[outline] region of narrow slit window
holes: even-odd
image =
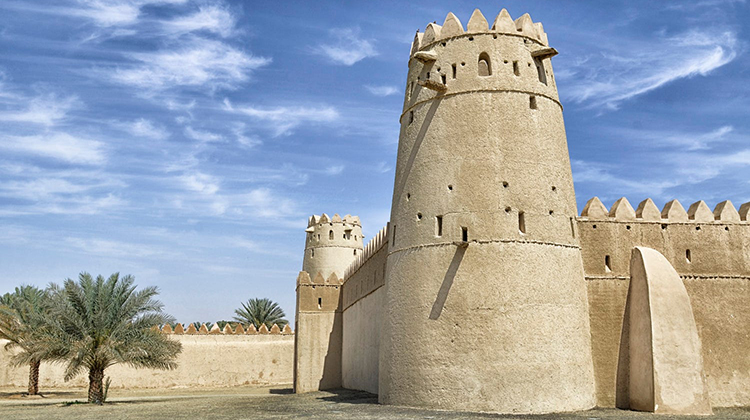
[[[322,307],[322,298],[319,297],[318,300],[318,309],[321,309]]]
[[[333,230],[330,230],[329,233],[329,240],[333,240],[334,238],[334,234]]]
[[[570,219],[570,223],[572,235],[573,238],[577,237],[576,236],[575,222],[574,218],[571,217]]]
[[[611,259],[609,255],[605,255],[605,270],[606,272],[610,272],[612,271],[611,264]]]
[[[442,76],[441,74],[441,79],[443,84],[447,84],[447,75],[443,74]]]
[[[691,251],[690,249],[686,249],[686,254],[685,252],[687,262],[690,263],[692,262],[692,258]]]
[[[314,249],[309,250],[311,251],[311,257],[314,258],[315,254]]]
[[[535,58],[534,61],[537,69],[539,81],[545,85],[547,85],[547,81],[546,74],[544,66],[543,61]]]
[[[537,108],[537,101],[536,96],[530,96],[529,99],[529,105],[530,109],[532,109],[536,110]]]
[[[414,112],[412,111],[409,112],[408,122],[409,124],[413,123],[414,119]]]
[[[466,227],[462,227],[462,241],[464,242],[468,242],[468,228]]]
[[[443,221],[443,217],[441,216],[436,216],[436,236],[441,237],[443,233],[442,234],[443,227],[442,225]]]
[[[518,66],[518,61],[513,61],[513,71],[515,76],[520,76],[519,65]]]
[[[353,255],[355,255],[356,257],[357,253],[357,249],[354,249],[353,251]]]
[[[523,211],[519,211],[518,216],[518,226],[520,233],[524,234],[526,233],[525,214]]]
[[[492,72],[491,63],[489,55],[486,52],[482,52],[479,56],[478,61],[478,76],[491,76]]]
[[[456,79],[457,73],[457,66],[458,65],[454,64],[452,66],[452,78],[455,79]]]
[[[395,246],[396,232],[396,225],[394,224],[392,230],[391,246]]]

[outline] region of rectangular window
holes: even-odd
[[[321,309],[322,307],[322,298],[319,297],[318,300],[318,309]]]
[[[391,246],[394,246],[395,248],[396,229],[396,225],[394,224],[392,228],[392,237]]]
[[[443,217],[441,216],[436,216],[436,236],[440,237],[442,236],[442,232],[443,226],[442,227]]]
[[[525,214],[523,211],[519,211],[518,216],[518,225],[520,233],[525,234],[526,232],[525,218]]]
[[[609,255],[606,255],[605,258],[605,270],[606,272],[610,272],[612,271],[611,266],[611,259]]]
[[[462,227],[462,241],[464,242],[468,242],[468,228],[466,227]]]
[[[535,96],[530,96],[529,99],[529,103],[530,109],[537,109],[537,101]]]
[[[452,66],[452,78],[455,79],[456,79],[457,70],[457,66],[458,65],[454,64]]]
[[[520,76],[519,65],[518,66],[518,61],[513,61],[513,71],[515,76]]]

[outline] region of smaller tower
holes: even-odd
[[[363,250],[363,241],[361,225],[358,216],[347,215],[342,219],[337,213],[330,217],[324,213],[320,216],[314,215],[309,218],[308,223],[305,251],[302,270],[307,272],[313,279],[319,272],[325,280],[334,272],[338,278],[342,278],[345,270]]]
[[[361,225],[358,217],[347,215],[342,219],[337,213],[331,218],[326,214],[311,216],[308,221],[303,269],[299,274],[297,281],[297,291],[294,378],[294,390],[298,393],[341,387],[342,312],[341,307],[341,287],[345,270],[363,251],[363,242]]]

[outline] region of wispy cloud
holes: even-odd
[[[69,5],[60,6],[47,9],[47,12],[62,14],[70,16],[89,19],[99,26],[105,27],[131,25],[137,22],[141,13],[141,8],[148,5],[171,4],[182,4],[188,0],[79,0]]]
[[[303,123],[328,123],[336,121],[340,118],[339,112],[334,108],[329,106],[307,107],[285,107],[261,108],[248,105],[240,106],[234,106],[228,99],[224,99],[225,110],[229,112],[248,116],[256,120],[270,123],[269,128],[273,131],[275,136],[290,134],[293,129]]]
[[[566,92],[573,101],[592,107],[604,106],[610,109],[617,109],[622,102],[654,90],[676,80],[698,76],[705,76],[735,59],[738,52],[738,40],[735,32],[718,28],[689,31],[675,36],[646,41],[631,41],[621,40],[599,57],[589,57],[557,77],[565,80]]]
[[[218,179],[210,175],[199,172],[194,173],[181,176],[180,179],[186,189],[195,192],[207,195],[213,195],[220,189]]]
[[[377,52],[371,41],[360,38],[358,29],[349,28],[332,30],[330,35],[336,40],[332,43],[320,44],[312,50],[317,54],[322,55],[330,59],[333,63],[350,66],[366,58],[376,56]]]
[[[177,87],[206,87],[211,89],[224,88],[235,89],[238,83],[247,81],[252,71],[270,63],[271,58],[257,57],[218,41],[196,38],[178,48],[150,52],[129,54],[129,58],[137,63],[132,66],[99,72],[117,83],[133,86],[150,91],[159,91]]]
[[[220,141],[224,138],[221,135],[207,131],[194,129],[191,127],[186,127],[185,131],[185,135],[190,138],[202,142],[211,142]]]
[[[162,24],[163,30],[168,34],[175,36],[198,31],[205,31],[217,34],[223,37],[228,37],[233,33],[236,21],[236,19],[229,10],[215,5],[201,7],[197,12],[189,15],[177,17],[171,20],[163,21]]]
[[[365,87],[372,95],[383,97],[393,95],[398,93],[400,91],[394,86],[376,86],[366,85]]]
[[[58,95],[50,93],[46,93],[31,98],[15,95],[14,99],[5,110],[0,110],[0,121],[22,123],[30,123],[51,126],[65,119],[71,109],[80,105],[80,102],[76,96],[60,97]]]
[[[345,169],[345,165],[333,165],[335,166],[330,166],[325,169],[325,173],[330,176],[333,176],[341,174],[344,170]]]
[[[0,148],[13,153],[33,155],[62,161],[73,164],[96,165],[103,165],[107,159],[103,142],[78,137],[62,132],[54,132],[28,136],[0,136]]]
[[[718,128],[707,132],[696,132],[695,130],[665,129],[658,129],[654,130],[644,129],[622,128],[613,128],[606,131],[624,139],[631,139],[646,144],[651,148],[657,148],[668,147],[673,150],[691,151],[708,149],[715,145],[728,140],[734,131],[733,126],[722,126]]]
[[[156,140],[162,140],[167,138],[170,136],[170,132],[163,127],[154,123],[150,120],[143,118],[141,118],[134,121],[126,122],[118,122],[114,123],[115,127],[119,128],[137,137],[146,138]]]

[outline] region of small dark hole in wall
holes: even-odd
[[[447,82],[447,77],[444,73],[442,76],[441,74],[441,79],[443,84],[446,84]]]
[[[524,212],[520,211],[519,210],[518,217],[518,223],[519,231],[524,234],[526,233],[525,214]]]
[[[465,66],[465,64],[467,63],[463,62],[462,61],[461,66]]]
[[[355,255],[356,257],[357,253],[357,249],[354,249],[353,251],[353,255]]]
[[[606,272],[610,272],[612,271],[611,266],[611,259],[609,255],[605,255],[605,270]]]
[[[493,39],[497,39],[497,35],[493,35]]]
[[[417,220],[421,220],[422,219],[422,215],[421,213],[417,213]]]
[[[311,257],[314,258],[315,254],[314,249],[311,249]]]
[[[396,225],[394,224],[392,230],[391,246],[395,246],[396,230]]]
[[[597,228],[597,225],[592,225],[592,228],[595,229]]]
[[[505,210],[506,213],[510,213],[512,209],[510,208],[512,207],[506,207]]]
[[[515,76],[520,76],[520,72],[518,64],[518,61],[513,61],[513,71]]]
[[[446,45],[446,43],[444,42],[440,44],[442,45],[441,46],[445,47]]]
[[[698,226],[695,228],[697,232],[698,231],[702,229],[700,228],[702,227]]]
[[[409,201],[411,196],[410,193],[407,193],[406,196],[407,201]]]
[[[537,101],[535,96],[530,96],[529,99],[529,105],[530,109],[537,109]]]
[[[410,111],[409,116],[409,124],[413,123],[414,119],[414,112],[412,111]]]
[[[441,216],[436,216],[436,234],[438,237],[442,236],[442,232],[443,228],[442,223],[443,225],[443,217]]]
[[[630,230],[631,228],[630,224],[629,226],[628,224],[626,227],[627,230]]]
[[[318,300],[318,309],[321,309],[322,305],[322,298],[319,297]]]
[[[557,190],[556,186],[552,186],[551,189],[552,191],[556,191]]]
[[[554,213],[554,211],[553,210],[549,210],[549,215],[553,215]]]
[[[428,79],[429,81],[430,77],[430,72],[427,72],[426,75],[426,79]]]
[[[508,188],[509,184],[508,182],[504,181],[502,184],[504,188]]]
[[[452,191],[453,190],[453,186],[452,185],[448,185],[448,187],[447,187],[449,191]]]
[[[667,229],[668,224],[667,226],[667,224],[662,224],[661,227],[663,230]]]
[[[469,37],[468,39],[469,41],[473,41],[475,39],[473,37]]]
[[[466,227],[462,227],[462,241],[464,242],[468,242],[468,228]]]
[[[731,229],[729,227],[725,227],[725,231],[729,231]]]
[[[508,64],[509,61],[508,60],[504,60],[504,64]]]
[[[689,263],[693,262],[692,261],[691,249],[686,249],[685,253],[686,257],[686,261]]]

